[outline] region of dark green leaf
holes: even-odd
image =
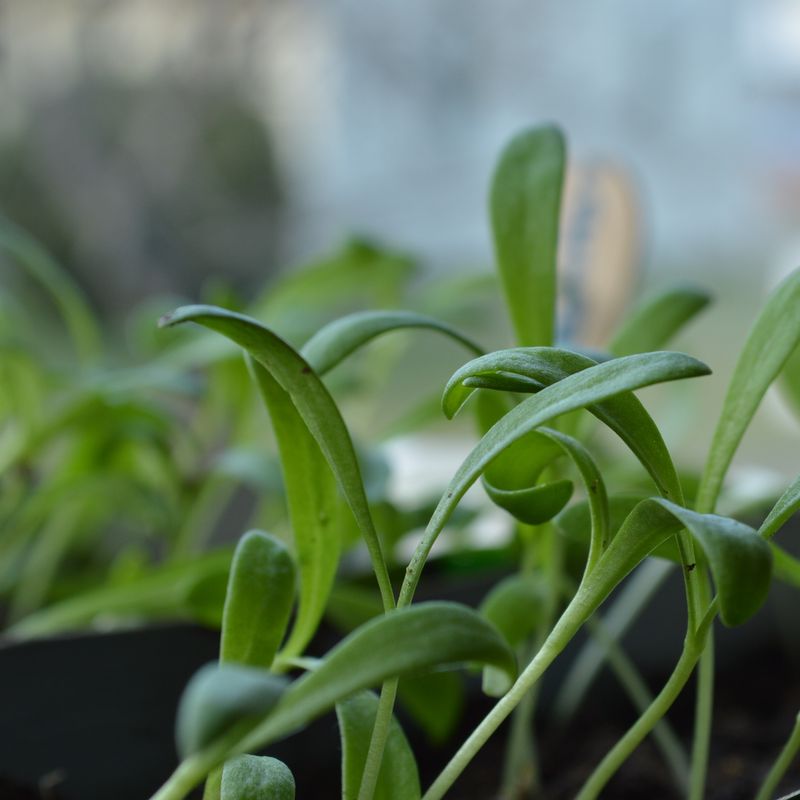
[[[292,773],[284,763],[275,758],[264,756],[242,755],[226,763],[223,770],[221,784],[221,800],[295,800],[295,782]]]
[[[450,326],[427,316],[405,311],[364,311],[354,313],[331,322],[319,331],[303,346],[301,353],[318,375],[323,375],[342,361],[353,352],[373,339],[385,333],[400,329],[417,328],[429,329],[444,334],[479,356],[483,351],[479,346]]]
[[[800,340],[800,270],[793,273],[773,292],[757,319],[740,354],[728,388],[720,417],[715,430],[697,498],[696,507],[701,513],[713,510],[726,473],[736,450],[749,424],[767,389],[777,376]]]
[[[179,752],[183,759],[199,751],[235,728],[243,733],[251,727],[275,706],[288,684],[285,680],[264,670],[233,664],[221,664],[212,663],[203,667],[195,673],[184,691],[179,704],[176,725],[176,739]]]
[[[231,567],[223,616],[220,655],[220,661],[269,668],[285,633],[294,600],[294,564],[284,544],[273,536],[257,531],[250,531],[243,536],[237,546]]]
[[[336,480],[316,441],[303,421],[289,395],[263,366],[247,355],[250,369],[269,412],[279,449],[287,502],[297,557],[300,587],[298,611],[290,637],[281,653],[280,657],[293,657],[301,654],[314,634],[324,611],[337,570],[341,548],[340,521],[347,515],[339,496]]]
[[[161,325],[172,325],[192,321],[217,331],[236,342],[267,370],[286,392],[323,453],[353,513],[368,547],[385,607],[392,607],[395,602],[380,544],[370,513],[358,463],[349,433],[337,407],[324,385],[307,362],[289,345],[274,333],[250,318],[210,306],[185,306],[161,319]]]
[[[462,677],[458,672],[450,670],[437,670],[416,675],[405,676],[398,684],[398,701],[412,719],[423,729],[431,743],[435,745],[444,743],[453,733],[461,717],[465,699],[464,687]]]
[[[336,709],[342,745],[342,800],[357,800],[378,706],[378,697],[370,691],[362,691],[337,704]],[[373,796],[374,800],[417,800],[421,794],[416,761],[406,738],[396,719],[392,718],[375,790]]]
[[[661,349],[683,326],[707,306],[711,299],[710,294],[704,290],[693,286],[679,286],[670,288],[644,300],[634,309],[610,343],[609,350],[615,356],[622,356]]]
[[[557,128],[548,126],[525,131],[514,138],[503,151],[493,177],[490,195],[490,213],[494,238],[495,254],[517,340],[520,345],[552,345],[555,325],[556,285],[556,264],[561,196],[565,164],[565,144],[563,135]]]

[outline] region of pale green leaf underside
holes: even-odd
[[[438,332],[461,344],[475,354],[479,355],[484,351],[479,346],[450,326],[430,317],[407,311],[364,311],[354,313],[333,321],[318,331],[301,349],[301,354],[312,367],[318,375],[323,375],[342,361],[353,352],[378,336],[396,330],[413,328],[426,329]]]
[[[362,691],[337,704],[336,710],[342,746],[342,800],[357,800],[378,706],[378,697],[371,691]],[[373,796],[374,800],[418,800],[421,794],[418,772],[415,759],[407,740],[397,720],[392,718],[379,774]]]
[[[800,341],[800,270],[797,270],[775,289],[757,319],[740,354],[725,397],[721,414],[715,430],[696,503],[697,509],[702,512],[713,510],[726,473],[738,446],[753,416],[769,386],[779,374],[784,364]]]
[[[555,325],[557,251],[561,196],[565,165],[565,144],[563,134],[555,127],[546,126],[522,132],[515,137],[502,152],[493,177],[489,202],[496,260],[518,345],[551,345],[553,340]]]
[[[221,782],[221,800],[295,800],[295,783],[293,775],[287,766],[277,759],[267,756],[242,755],[226,763],[223,770]]]

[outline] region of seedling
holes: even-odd
[[[659,556],[679,563],[687,598],[685,645],[670,677],[655,697],[650,698],[618,647],[614,664],[643,709],[640,717],[599,764],[577,796],[595,799],[634,749],[658,725],[700,663],[697,719],[688,792],[694,799],[703,795],[711,709],[712,622],[743,625],[764,602],[771,581],[774,552],[779,575],[796,581],[800,568],[770,540],[800,505],[800,480],[787,490],[759,530],[713,512],[731,460],[762,397],[800,341],[800,272],[794,273],[773,293],[750,333],[733,374],[692,508],[659,428],[633,392],[649,385],[704,376],[709,367],[689,355],[657,349],[706,302],[702,294],[681,290],[657,299],[620,331],[607,356],[556,345],[556,247],[565,150],[560,131],[549,127],[523,132],[503,152],[494,178],[490,203],[497,261],[518,346],[485,354],[466,337],[434,321],[393,311],[354,315],[323,329],[300,351],[253,318],[210,306],[184,306],[161,320],[167,327],[194,321],[242,346],[277,435],[294,535],[292,553],[265,534],[249,533],[239,545],[230,579],[223,626],[221,664],[202,669],[186,689],[178,716],[178,740],[183,761],[153,800],[176,800],[207,778],[206,797],[249,797],[251,774],[237,758],[257,752],[335,707],[343,741],[343,797],[439,800],[501,724],[514,713],[502,796],[522,796],[536,779],[529,739],[536,687],[543,674],[585,624],[604,636],[595,612],[645,559]],[[442,405],[448,418],[474,404],[483,434],[448,483],[408,564],[399,591],[392,583],[349,431],[323,377],[328,370],[374,338],[401,327],[426,327],[461,342],[475,355],[446,382]],[[480,613],[454,603],[412,602],[432,548],[468,489],[483,477],[489,496],[518,520],[522,552],[520,574],[497,587]],[[398,681],[408,674],[467,662],[484,666],[484,689],[499,699],[422,795],[414,758],[393,713]],[[325,607],[335,577],[339,515],[356,524],[368,549],[384,612],[360,626],[319,661],[305,658],[305,649]],[[586,410],[619,437],[650,478],[648,497],[609,497],[604,466],[581,440]],[[575,584],[564,563],[562,530],[584,535],[586,564]],[[796,731],[767,781],[766,795],[797,748]],[[263,767],[262,797],[279,797],[285,782]],[[674,767],[683,756],[671,737],[659,739]],[[299,584],[297,611],[288,638],[285,633],[294,596],[292,572]],[[575,477],[580,487],[576,501],[569,504]],[[284,674],[293,668],[302,672],[291,680]]]

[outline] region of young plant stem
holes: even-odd
[[[398,684],[398,679],[394,679],[385,682],[382,687],[365,764],[358,796],[358,800],[371,800],[375,791],[380,772],[383,755],[389,733]]]
[[[486,742],[535,685],[545,671],[566,646],[581,626],[586,616],[586,611],[581,604],[573,602],[567,608],[535,656],[517,679],[511,688],[496,704],[463,744],[425,794],[422,800],[440,800]]]
[[[786,743],[767,774],[754,800],[771,800],[780,782],[794,759],[800,751],[800,714],[798,714],[792,731]]]
[[[713,710],[714,686],[714,635],[712,626],[708,632],[704,649],[699,662],[697,676],[697,691],[695,701],[695,712],[688,799],[693,800],[700,800],[704,798],[707,766],[709,755]],[[710,598],[710,581],[706,569],[698,570],[700,594],[707,603]]]

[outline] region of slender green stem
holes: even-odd
[[[535,712],[538,683],[522,699],[512,714],[510,732],[504,760],[503,775],[500,797],[510,800],[526,796],[537,789],[540,784],[539,766],[535,738],[532,727],[532,720]]]
[[[152,796],[150,800],[183,800],[211,770],[216,762],[214,758],[209,758],[207,753],[202,752],[183,760],[164,785]]]
[[[382,687],[365,764],[358,796],[358,800],[371,800],[376,788],[386,743],[389,734],[393,710],[399,680],[394,679],[385,682]]]
[[[647,709],[600,763],[586,782],[575,800],[594,800],[620,767],[667,712],[688,681],[700,656],[700,649],[687,638],[687,644],[670,678]]]
[[[703,652],[700,659],[697,676],[697,690],[695,702],[695,712],[689,789],[688,800],[702,800],[705,792],[706,775],[709,756],[713,709],[714,687],[714,664],[715,660],[713,630],[713,626],[708,632]],[[707,603],[710,593],[710,583],[707,570],[698,570],[701,574],[699,584],[702,595]]]
[[[791,734],[766,776],[754,800],[771,800],[778,785],[800,750],[800,714],[798,714]]]
[[[425,794],[422,800],[439,800],[452,785],[481,748],[531,689],[549,666],[562,651],[581,626],[586,616],[585,609],[579,604],[572,603],[565,611],[537,654],[520,675],[507,694],[500,698],[494,707],[463,744]]]

